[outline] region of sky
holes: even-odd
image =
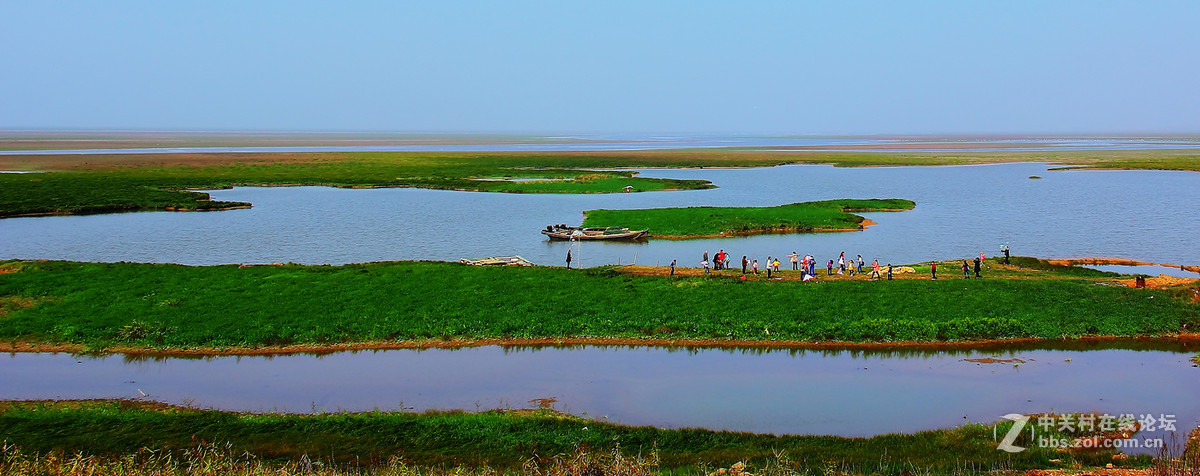
[[[874,134],[1119,134],[1200,133],[1200,2],[1194,1],[802,1],[512,1],[464,2],[452,1],[306,2],[300,1],[110,2],[0,1],[0,130],[44,129],[218,130],[223,131],[375,131],[419,133],[867,135]]]

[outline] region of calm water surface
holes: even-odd
[[[1200,372],[1188,360],[1195,352],[1115,350],[1058,350],[879,352],[840,351],[692,349],[601,347],[514,349],[481,347],[452,350],[406,350],[265,357],[174,358],[135,360],[120,356],[78,357],[65,354],[16,354],[0,357],[0,399],[91,398],[140,398],[139,389],[153,400],[228,410],[301,412],[326,411],[528,408],[534,398],[556,398],[555,408],[599,420],[670,428],[693,427],[782,434],[825,434],[861,436],[952,427],[968,421],[991,422],[1008,413],[1096,411],[1102,413],[1175,414],[1184,432],[1200,423]],[[963,360],[991,356],[1023,359],[1026,364],[980,364]]]
[[[403,189],[350,190],[321,187],[269,188],[248,187],[211,192],[215,199],[253,202],[254,209],[203,213],[153,212],[81,216],[0,219],[0,258],[160,262],[195,264],[294,262],[334,264],[386,260],[448,260],[517,254],[540,264],[561,265],[569,244],[549,241],[537,231],[551,223],[579,224],[588,209],[687,206],[769,206],[802,201],[842,198],[907,198],[918,202],[914,211],[863,214],[879,224],[861,232],[775,235],[684,241],[652,240],[642,243],[584,243],[574,256],[587,266],[615,263],[666,264],[676,258],[682,266],[698,266],[703,251],[726,250],[737,259],[742,255],[761,260],[795,251],[814,254],[822,262],[842,252],[897,264],[997,254],[1001,244],[1008,243],[1014,254],[1061,258],[1107,256],[1183,265],[1200,265],[1200,222],[1190,204],[1200,203],[1200,173],[1165,171],[1048,171],[1045,164],[1026,163],[972,166],[849,168],[815,165],[801,165],[751,169],[644,169],[644,176],[710,180],[720,187],[712,190],[588,195],[512,194]]]
[[[1200,279],[1200,272],[1189,271],[1175,267],[1168,267],[1152,265],[1079,265],[1083,267],[1100,270],[1100,271],[1113,272],[1124,274],[1143,274],[1151,276],[1156,276],[1164,274],[1170,276],[1196,279]]]

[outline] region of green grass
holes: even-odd
[[[615,210],[603,209],[586,211],[583,226],[594,227],[620,226],[638,230],[649,229],[653,235],[685,238],[726,234],[783,231],[803,231],[861,229],[864,218],[849,212],[890,211],[910,210],[916,205],[913,201],[899,199],[869,199],[865,200],[844,199],[796,203],[771,207],[698,207]]]
[[[1200,156],[1186,151],[1090,151],[962,153],[874,153],[780,152],[713,150],[525,153],[365,153],[157,154],[151,155],[129,154],[52,156],[0,156],[0,170],[40,170],[54,173],[32,174],[0,174],[0,218],[25,214],[74,213],[177,209],[217,209],[230,205],[208,202],[205,195],[179,191],[183,189],[208,189],[242,185],[323,185],[345,187],[408,187],[518,193],[616,193],[631,184],[638,191],[711,188],[709,181],[641,178],[628,171],[593,171],[588,169],[655,167],[762,167],[796,163],[844,166],[953,165],[1029,161],[1044,161],[1071,167],[1158,169],[1200,171]],[[566,180],[523,182],[486,181],[481,178],[537,178]]]
[[[0,402],[0,436],[27,452],[60,452],[98,455],[131,454],[145,447],[157,452],[180,452],[204,442],[225,446],[233,453],[247,452],[271,460],[296,460],[304,456],[368,466],[378,465],[397,455],[407,463],[422,465],[489,466],[495,468],[520,468],[527,460],[571,454],[581,448],[596,452],[610,452],[619,447],[626,454],[657,452],[661,468],[694,472],[696,468],[728,465],[747,460],[751,467],[782,463],[794,469],[823,473],[832,467],[848,472],[879,474],[908,474],[914,467],[940,474],[968,470],[1053,468],[1059,465],[1102,465],[1112,461],[1111,452],[1062,453],[1028,444],[1024,435],[1016,443],[1031,449],[1014,455],[997,450],[991,424],[966,424],[958,428],[862,438],[823,436],[779,436],[694,429],[669,430],[650,427],[628,427],[570,417],[550,411],[465,413],[461,412],[420,413],[379,412],[302,415],[233,413],[121,401],[87,401],[83,402]],[[1148,456],[1122,461],[1120,465],[1149,465]],[[1012,423],[1000,423],[995,433],[1004,435]]]
[[[0,174],[0,217],[27,214],[78,214],[115,212],[139,210],[161,210],[170,208],[188,210],[218,210],[251,205],[244,202],[223,202],[211,201],[208,193],[162,188],[163,181],[129,179],[120,177],[62,172],[21,175]]]
[[[236,347],[441,339],[575,337],[883,342],[1073,337],[1084,335],[1121,336],[1173,335],[1200,323],[1200,306],[1190,300],[1191,289],[1148,290],[1098,284],[1096,271],[1056,271],[1052,268],[1005,272],[990,269],[986,279],[797,282],[739,281],[731,277],[676,277],[632,276],[611,268],[572,270],[550,267],[514,268],[473,267],[441,262],[394,262],[331,266],[296,265],[239,267],[234,265],[197,267],[163,264],[46,262],[0,262],[0,295],[34,305],[11,309],[0,321],[0,339],[13,342],[82,344],[96,351],[111,346],[172,347]]]
[[[402,187],[518,193],[618,193],[628,184],[638,191],[711,188],[708,181],[641,178],[631,171],[595,171],[572,169],[570,161],[524,161],[518,158],[477,159],[471,157],[359,155],[349,158],[323,156],[314,154],[295,161],[273,162],[271,158],[248,158],[243,161],[214,158],[212,163],[202,161],[196,166],[146,164],[114,166],[104,160],[121,160],[106,156],[86,158],[97,162],[78,162],[64,170],[33,174],[0,174],[0,217],[31,214],[74,213],[175,209],[217,209],[250,204],[208,201],[208,194],[188,191],[183,189],[216,189],[242,185],[321,185],[343,187]],[[546,179],[529,181],[478,180],[507,178]]]

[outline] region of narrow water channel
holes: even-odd
[[[549,398],[557,410],[610,422],[671,428],[690,427],[782,434],[821,434],[861,436],[952,427],[967,422],[992,422],[1009,413],[1068,412],[1174,415],[1183,434],[1200,423],[1200,373],[1189,360],[1196,350],[992,350],[888,352],[637,347],[507,348],[493,346],[457,349],[371,351],[265,357],[140,358],[118,355],[95,357],[48,353],[21,353],[0,357],[0,399],[148,398],[156,401],[224,410],[286,412],[459,409],[476,410],[536,407],[531,400]],[[1024,360],[982,364],[968,360],[988,357]]]

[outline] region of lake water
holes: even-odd
[[[704,250],[761,259],[797,251],[829,260],[841,251],[895,264],[996,254],[1004,242],[1017,254],[1054,258],[1105,256],[1184,265],[1200,265],[1199,224],[1190,205],[1200,202],[1200,173],[1160,171],[1049,171],[1045,164],[1025,163],[976,166],[860,168],[802,165],[752,169],[643,170],[644,176],[710,180],[720,187],[712,190],[594,195],[501,194],[410,189],[246,188],[212,191],[214,199],[253,202],[253,209],[202,213],[161,212],[0,219],[0,258],[165,262],[196,264],[288,262],[335,263],[415,259],[438,260],[518,254],[541,264],[560,265],[569,244],[549,241],[537,231],[550,223],[579,223],[587,209],[686,206],[763,206],[837,198],[907,198],[918,202],[914,211],[863,214],[879,224],[861,232],[775,235],[687,241],[651,240],[640,243],[584,243],[575,254],[587,266],[622,262],[697,265]],[[976,364],[962,359],[995,355],[994,350],[891,353],[601,347],[516,349],[485,347],[454,350],[405,350],[308,355],[141,360],[122,356],[78,357],[65,354],[16,354],[0,357],[0,399],[148,397],[160,401],[231,410],[302,412],[383,409],[477,409],[530,407],[532,398],[556,398],[555,409],[624,424],[855,436],[951,427],[967,421],[996,421],[1002,414],[1052,411],[1175,414],[1183,432],[1200,423],[1200,372],[1187,361],[1197,350],[1100,350],[1022,349],[1001,352],[1001,357],[1026,359],[1026,364]]]
[[[994,422],[1007,413],[1082,412],[1174,415],[1183,434],[1200,423],[1200,371],[1188,361],[1196,350],[1057,350],[1049,349],[870,352],[843,350],[686,349],[587,346],[574,348],[478,348],[347,352],[325,355],[136,359],[122,356],[78,357],[66,354],[24,353],[0,356],[0,399],[142,398],[141,391],[156,401],[227,410],[299,412],[332,411],[531,408],[533,399],[554,398],[553,408],[603,421],[670,428],[693,427],[781,434],[822,434],[862,436],[953,427],[966,422]],[[1024,364],[1001,363],[983,364],[963,360],[993,356],[1025,360]]]
[[[747,169],[643,169],[644,176],[711,180],[720,188],[708,190],[584,195],[483,193],[410,189],[340,189],[321,187],[268,188],[250,187],[212,191],[213,199],[253,202],[253,209],[198,213],[152,212],[101,215],[12,218],[0,220],[0,258],[160,262],[195,264],[294,262],[319,264],[395,260],[449,260],[518,254],[539,264],[562,265],[569,244],[549,241],[537,231],[551,223],[579,224],[587,209],[689,206],[768,206],[804,201],[843,198],[908,198],[918,203],[914,211],[863,214],[879,224],[860,232],[772,235],[684,241],[654,240],[639,243],[587,242],[574,255],[586,266],[633,262],[664,265],[677,258],[681,266],[698,266],[703,251],[727,250],[735,258],[745,255],[761,261],[795,251],[814,254],[821,262],[842,252],[896,264],[997,254],[1001,244],[1008,243],[1014,254],[1051,258],[1114,257],[1190,266],[1200,264],[1200,226],[1190,204],[1200,203],[1200,173],[1169,171],[1049,171],[1045,164],[1022,163],[973,166],[841,168],[816,164]]]

